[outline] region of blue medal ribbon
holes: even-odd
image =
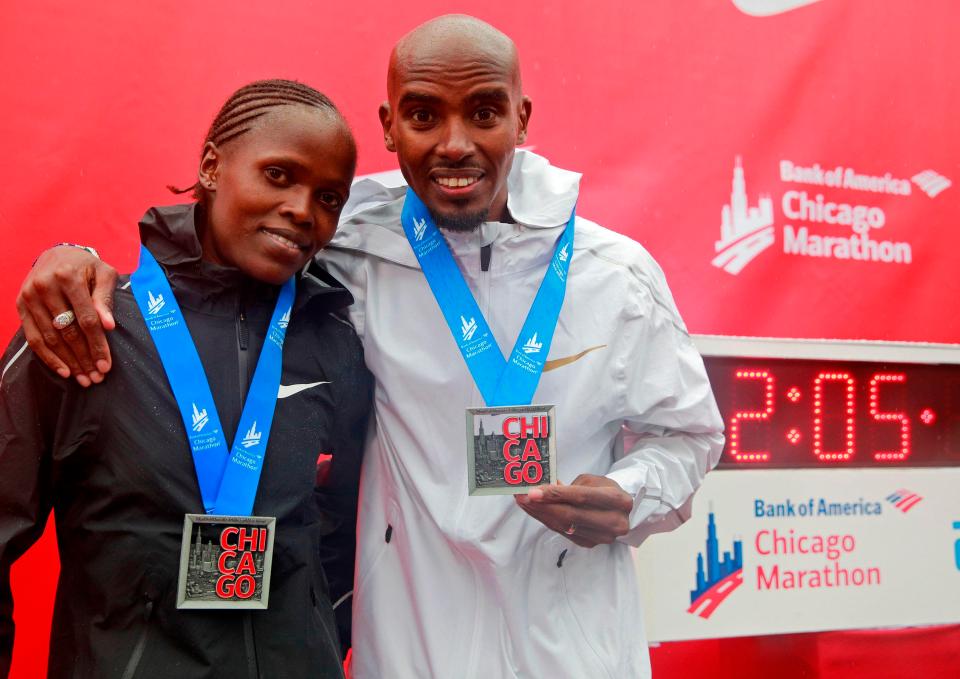
[[[229,451],[203,366],[181,311],[163,271],[147,248],[141,246],[139,267],[131,276],[131,289],[158,352],[183,420],[193,458],[205,511],[209,514],[249,516],[252,511],[273,420],[282,370],[282,349],[295,295],[295,280],[292,276],[281,288],[240,419],[233,445]]]
[[[449,328],[484,400],[489,407],[504,405],[527,405],[531,403],[545,365],[563,302],[570,262],[573,252],[575,213],[574,209],[558,242],[552,258],[509,358],[505,359],[499,346],[443,237],[426,207],[412,189],[408,188],[401,216],[404,232],[416,256]]]

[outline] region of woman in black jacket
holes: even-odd
[[[51,508],[55,514],[61,566],[50,648],[49,677],[140,678],[260,677],[270,679],[343,676],[332,604],[352,588],[356,493],[372,387],[357,336],[338,313],[353,300],[347,291],[319,268],[302,269],[333,234],[353,176],[356,152],[350,129],[327,97],[304,85],[288,81],[261,81],[239,89],[220,110],[204,143],[194,204],[150,209],[140,223],[141,240],[168,281],[199,357],[216,409],[194,406],[193,423],[184,420],[146,319],[161,303],[152,289],[148,310],[134,296],[138,283],[123,276],[116,292],[116,330],[109,335],[115,368],[104,382],[87,391],[51,372],[27,350],[19,332],[2,358],[0,385],[0,677],[9,672],[13,633],[9,567],[41,534]],[[276,518],[267,610],[183,609],[177,607],[184,515],[205,513],[189,438],[216,413],[225,439],[269,437],[250,514]],[[277,328],[286,328],[272,426],[237,429],[264,342],[277,343]],[[280,286],[293,277],[292,310],[279,317]],[[190,567],[205,577],[215,561],[194,556]],[[237,570],[239,559],[226,559],[226,571]]]

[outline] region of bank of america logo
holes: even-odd
[[[723,206],[721,213],[721,237],[715,244],[716,255],[712,261],[713,266],[720,268],[732,275],[736,275],[758,255],[774,243],[773,212],[772,200],[768,194],[760,194],[757,207],[749,207],[741,158],[737,156],[733,176],[730,204]]]
[[[261,441],[262,433],[256,430],[256,420],[252,424],[250,429],[246,432],[242,441],[241,440],[241,445],[248,449],[254,446],[259,445]]]
[[[206,409],[198,409],[197,403],[192,403],[192,427],[193,431],[199,433],[209,421],[208,415]]]
[[[906,513],[924,499],[922,496],[907,489],[899,489],[886,497],[886,500],[903,513]]]
[[[742,560],[742,540],[734,540],[732,544],[733,552],[725,551],[721,560],[719,550],[714,512],[708,514],[708,525],[706,547],[697,557],[696,588],[690,592],[691,603],[687,612],[707,620],[722,602],[743,583]]]
[[[536,331],[526,342],[521,349],[527,354],[539,353],[543,347],[542,342],[539,343]]]
[[[153,295],[152,291],[148,291],[148,312],[151,314],[157,314],[166,305],[162,294],[155,296]]]
[[[927,170],[914,175],[911,179],[919,188],[931,198],[935,197],[940,193],[950,187],[952,183],[949,179],[932,170]]]
[[[414,236],[416,241],[421,241],[425,233],[427,225],[425,218],[421,218],[420,220],[414,219]]]
[[[568,247],[569,249],[569,243],[564,245],[562,249],[558,253],[558,258],[560,262],[567,262],[569,255]]]
[[[474,318],[472,317],[468,320],[461,314],[461,329],[463,341],[471,340],[478,327]]]
[[[286,311],[281,317],[278,324],[281,329],[285,329],[288,327],[291,316],[292,307]]]

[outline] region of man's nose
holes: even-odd
[[[474,145],[468,125],[460,119],[453,119],[445,126],[442,138],[437,148],[437,154],[453,161],[458,161],[474,152]]]
[[[311,226],[313,221],[313,213],[311,209],[312,195],[308,187],[290,187],[285,196],[284,202],[281,208],[281,214],[299,225]]]

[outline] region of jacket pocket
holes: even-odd
[[[318,635],[324,639],[326,648],[323,657],[327,657],[331,653],[342,660],[350,644],[344,642],[350,639],[342,639],[338,627],[338,623],[335,613],[332,609],[328,597],[318,595],[312,586],[310,592],[311,615]],[[347,625],[349,625],[349,617],[346,617]],[[344,632],[349,634],[349,626]],[[349,601],[344,604],[349,606]],[[342,667],[337,666],[342,672]]]
[[[370,549],[372,556],[368,559],[364,559],[361,563],[363,570],[359,572],[354,587],[354,592],[360,592],[365,584],[376,569],[383,557],[391,547],[390,543],[397,528],[397,521],[400,513],[395,503],[391,500],[387,504],[386,517],[386,525],[374,530],[375,533],[379,532],[378,544],[375,550]],[[362,550],[367,546],[361,542]]]
[[[559,534],[545,531],[528,549],[518,551],[511,569],[515,576],[510,583],[509,595],[504,602],[504,622],[509,628],[504,637],[510,640],[510,652],[517,676],[559,676],[589,679],[625,679],[634,675],[617,672],[617,656],[622,650],[610,643],[611,635],[620,636],[619,631],[613,631],[621,624],[621,617],[602,580],[609,576],[602,557],[596,560],[589,550],[581,549]]]
[[[595,569],[599,550],[607,550],[609,546],[599,545],[591,550],[578,547],[561,538],[562,550],[558,558],[557,565],[560,575],[562,599],[567,610],[566,625],[570,634],[582,649],[582,660],[598,667],[603,672],[593,675],[598,678],[614,679],[615,675],[601,646],[597,635],[608,626],[620,627],[612,618],[616,618],[616,609],[612,612],[606,607],[603,595],[598,595],[597,577],[603,577],[603,568]],[[598,607],[605,609],[597,620]],[[620,630],[611,630],[618,634]]]
[[[133,679],[141,662],[148,638],[155,604],[153,600],[149,599],[144,603],[144,623],[121,677],[121,679]]]

